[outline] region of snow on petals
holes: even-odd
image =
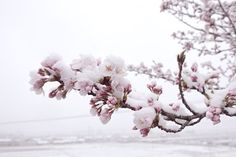
[[[69,66],[65,65],[62,61],[59,61],[53,65],[54,72],[55,70],[59,75],[60,73],[60,78],[64,83],[64,84],[67,89],[71,89],[73,86],[73,81],[74,83],[76,79],[74,73]]]
[[[112,89],[114,90],[113,93],[117,98],[122,98],[124,95],[125,90],[127,92],[129,92],[131,89],[130,90],[131,86],[130,82],[126,79],[122,77],[113,77],[111,84]]]
[[[137,129],[139,129],[150,128],[157,114],[154,108],[152,107],[144,107],[134,113],[134,119],[133,121]]]
[[[92,56],[88,55],[81,55],[79,59],[76,59],[72,61],[71,67],[73,70],[82,71],[86,69],[90,69],[93,70],[96,66],[100,64],[100,61]]]
[[[110,56],[108,56],[103,62],[100,67],[101,71],[101,73],[105,76],[114,76],[118,75],[123,76],[126,74],[126,69],[125,65],[124,60],[118,57]]]
[[[116,97],[112,96],[108,96],[106,103],[110,105],[116,105],[118,101]]]
[[[109,108],[104,108],[101,112],[99,117],[101,122],[104,124],[106,124],[110,121],[112,113],[114,112],[108,109]]]
[[[209,119],[211,119],[214,125],[220,123],[220,115],[222,111],[222,109],[218,107],[216,107],[210,106],[207,111],[206,113],[206,117]]]
[[[45,67],[51,67],[59,61],[61,60],[61,57],[57,55],[53,54],[51,54],[51,55],[46,58],[46,59],[41,62],[41,65]]]
[[[157,85],[155,81],[153,81],[149,84],[147,84],[147,88],[152,92],[158,95],[161,95],[162,93],[162,87]]]
[[[77,81],[74,86],[76,90],[77,88],[79,90],[81,95],[85,95],[92,91],[94,83],[89,80],[80,80],[82,81]]]
[[[33,92],[34,90],[36,94],[40,94],[43,93],[43,87],[46,82],[41,75],[36,72],[33,72],[33,70],[30,74],[31,79],[30,82],[31,86],[32,85],[31,89]]]

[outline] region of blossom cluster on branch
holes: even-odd
[[[200,122],[204,118],[208,118],[214,124],[220,123],[221,115],[232,116],[236,116],[236,65],[235,61],[236,55],[236,1],[222,2],[219,0],[202,0],[198,1],[192,0],[163,0],[161,7],[161,11],[167,11],[173,15],[179,20],[191,28],[188,32],[180,31],[173,34],[174,38],[178,39],[183,46],[184,51],[177,56],[177,71],[165,70],[162,64],[154,62],[154,66],[148,67],[142,63],[138,66],[130,65],[128,67],[120,57],[109,56],[103,60],[95,58],[92,56],[80,56],[80,58],[73,60],[69,66],[63,63],[60,57],[56,56],[50,56],[43,61],[40,68],[36,71],[31,73],[31,80],[32,90],[39,94],[44,93],[44,88],[46,84],[56,82],[56,87],[50,90],[48,96],[51,98],[64,99],[70,91],[74,90],[79,92],[81,96],[90,96],[90,100],[91,114],[98,117],[104,124],[108,123],[115,112],[121,108],[130,110],[134,112],[134,124],[133,129],[138,130],[143,136],[147,136],[151,129],[158,128],[164,131],[169,132],[176,133],[181,131],[188,126],[192,126]],[[144,93],[134,90],[132,85],[126,76],[130,72],[136,72],[136,74],[144,74],[155,80],[146,85],[147,93]],[[210,62],[200,63],[187,64],[186,57],[190,51],[199,51],[199,56],[203,56],[207,55],[220,57],[222,61],[221,65],[215,65]],[[165,104],[159,99],[165,94],[169,93],[162,88],[159,79],[169,82],[173,87],[177,87],[178,91],[176,100],[171,103]],[[185,95],[194,92],[199,94],[203,99],[202,105],[191,102],[187,99]],[[228,79],[227,85],[221,86],[222,76]]]
[[[76,90],[83,96],[89,95],[91,98],[89,104],[91,108],[91,114],[100,118],[101,122],[105,124],[109,121],[117,109],[122,108],[134,111],[134,125],[133,129],[138,130],[143,136],[147,136],[149,132],[152,128],[158,128],[167,132],[172,132],[174,133],[182,131],[186,127],[199,123],[204,117],[209,118],[215,124],[220,123],[220,115],[223,114],[230,116],[236,116],[236,79],[233,79],[225,89],[215,91],[212,87],[215,84],[209,83],[211,79],[217,78],[217,73],[210,73],[207,75],[202,75],[195,64],[189,67],[185,63],[185,52],[183,52],[177,56],[177,60],[179,69],[177,73],[173,86],[177,86],[179,90],[179,98],[176,102],[169,104],[163,104],[159,99],[162,95],[166,93],[156,81],[152,81],[146,85],[148,92],[145,94],[132,90],[132,86],[126,75],[128,71],[124,62],[121,58],[110,56],[103,61],[90,56],[82,56],[71,63],[70,66],[66,66],[60,58],[56,56],[50,56],[41,63],[42,67],[36,71],[31,73],[31,79],[32,89],[38,94],[44,93],[44,84],[57,81],[58,85],[48,93],[49,98],[63,99],[72,90]],[[199,110],[195,104],[191,104],[185,99],[184,92],[196,91],[205,97],[205,106],[203,109]],[[166,78],[160,77],[161,80]]]
[[[173,38],[178,40],[185,50],[197,51],[200,56],[215,56],[219,57],[221,62],[224,62],[225,67],[218,65],[209,64],[204,65],[213,70],[217,69],[221,71],[221,75],[229,79],[233,77],[236,72],[236,12],[236,0],[162,0],[161,11],[170,13],[177,19],[189,28],[184,31],[177,31],[172,34]]]

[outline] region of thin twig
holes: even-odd
[[[236,25],[235,27],[234,23],[231,18],[227,11],[225,9],[220,0],[218,0],[219,5],[222,10],[227,18],[228,18],[229,22],[231,23],[232,27],[233,30],[235,35],[236,35]]]

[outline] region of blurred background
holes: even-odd
[[[181,47],[170,37],[172,32],[184,28],[182,24],[177,22],[171,15],[160,13],[159,6],[161,1],[157,0],[82,0],[0,0],[0,76],[0,156],[34,156],[38,154],[42,156],[59,156],[66,157],[71,155],[58,151],[63,149],[70,153],[74,152],[76,156],[87,156],[96,154],[101,156],[107,153],[115,156],[115,152],[124,149],[122,143],[126,145],[127,156],[148,155],[148,152],[172,156],[180,154],[190,156],[196,155],[196,152],[203,152],[202,156],[218,155],[225,156],[236,153],[235,119],[223,117],[222,122],[218,125],[214,126],[207,120],[178,134],[167,134],[156,129],[152,130],[148,138],[142,138],[137,131],[133,131],[132,112],[121,110],[114,114],[112,120],[106,125],[101,124],[98,118],[89,115],[89,97],[81,97],[79,93],[71,92],[66,99],[60,101],[40,95],[36,95],[30,91],[29,72],[38,68],[42,60],[53,52],[63,57],[64,61],[69,64],[81,54],[89,54],[103,58],[109,54],[113,54],[122,57],[127,64],[138,64],[142,62],[149,64],[154,60],[163,63],[168,68],[175,68],[177,64],[175,60],[177,53],[181,52]],[[147,78],[140,76],[128,75],[137,90],[141,90],[146,86]],[[166,90],[173,94],[170,86],[164,85]],[[73,144],[73,145],[63,147],[59,144]],[[172,96],[166,96],[165,101],[169,100]],[[49,151],[41,151],[42,147]],[[50,151],[55,149],[57,153]],[[133,148],[140,148],[135,151]],[[172,154],[167,152],[172,150]]]

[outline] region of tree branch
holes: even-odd
[[[230,16],[226,10],[225,9],[220,0],[217,0],[219,4],[220,8],[221,8],[225,15],[228,19],[231,24],[234,34],[236,35],[236,27]]]

